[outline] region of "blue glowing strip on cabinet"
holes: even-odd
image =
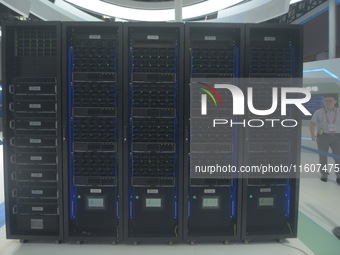
[[[188,202],[187,203],[188,209],[187,213],[188,213],[187,219],[189,219],[191,215],[191,192],[190,194],[191,189],[189,187],[188,189],[188,194],[187,198],[186,198]],[[191,52],[190,61],[190,78],[193,71],[194,51],[192,48]],[[191,165],[190,158],[191,154],[190,152],[188,156],[189,168],[188,179],[190,180],[191,171],[190,170]],[[190,84],[185,84],[185,86],[189,86],[189,97],[190,99],[191,91]],[[191,100],[188,101],[190,101],[189,106],[190,111],[189,114],[189,118],[191,115]],[[190,129],[191,131],[190,127],[188,131],[188,137],[190,141]],[[190,143],[189,141],[189,152],[190,150]],[[189,124],[190,126],[190,123]],[[190,181],[189,182],[190,184]]]
[[[130,53],[131,54],[128,58],[128,69],[127,67],[128,73],[128,101],[127,105],[128,109],[128,116],[129,116],[127,125],[127,138],[132,137],[133,140],[132,131],[133,130],[130,130],[132,123],[130,123],[131,113],[131,107],[133,107],[133,102],[131,99],[133,95],[133,88],[129,85],[133,86],[133,84],[131,81],[131,74],[133,71],[134,54],[134,50],[132,47]],[[128,188],[129,206],[129,219],[132,220],[133,214],[133,205],[132,207],[133,200],[131,188],[131,181],[133,165],[133,160],[131,157],[131,143],[130,139],[127,139],[128,147],[128,159],[127,157],[128,165],[128,179],[127,184]]]
[[[130,220],[132,220],[133,214],[132,202],[133,198],[134,197],[130,196],[129,209],[130,213],[129,218],[130,216]]]
[[[119,218],[119,195],[117,196],[116,207],[116,216],[118,220]]]
[[[188,217],[189,219],[191,214],[190,201],[190,195],[189,193],[188,202]]]
[[[235,72],[236,80],[236,85],[239,86],[239,67],[240,69],[239,64],[239,47],[235,47],[235,64],[236,68]]]
[[[121,99],[117,97],[117,81],[119,79],[115,79],[117,80],[114,82],[114,91],[115,103],[114,108],[115,106],[117,110],[117,105],[119,105],[117,101],[118,100],[120,100]],[[119,200],[120,198],[119,193],[119,189],[117,189],[116,202],[116,216],[118,220],[119,218]],[[120,178],[118,168],[118,164],[121,162],[117,162],[117,151],[115,154],[115,169],[114,176],[115,174],[116,178]],[[114,48],[114,68],[113,72],[117,73],[117,48]],[[119,124],[119,120],[118,122],[116,117],[114,120],[115,126],[115,135],[114,139],[116,143],[118,141],[117,136],[117,124]]]
[[[234,218],[236,217],[237,197],[237,178],[233,178],[233,184],[231,187],[231,214],[230,218]],[[238,127],[234,127],[233,134],[233,165],[235,165],[238,167],[238,140]],[[235,46],[235,64],[236,68],[235,71],[236,81],[236,85],[239,86],[238,80],[239,74],[239,48]],[[236,123],[238,120],[238,116],[235,116]]]
[[[174,125],[175,141],[177,149],[176,150],[174,159],[174,165],[175,163],[173,174],[174,178],[178,178],[179,174],[178,172],[179,150],[179,120],[178,116],[179,116],[178,110],[179,112],[179,99],[178,101],[179,93],[179,87],[180,75],[179,69],[181,69],[176,66],[181,64],[177,62],[180,52],[175,47],[174,52],[174,71],[176,75],[176,80],[174,84],[174,106],[176,109],[176,117],[174,120]],[[177,207],[178,200],[177,202],[178,196],[178,181],[175,182],[175,187],[174,194],[175,192],[174,203],[174,219],[177,219],[178,215],[178,205]]]
[[[293,86],[294,86],[294,83],[292,81],[292,80],[294,77],[295,64],[295,50],[292,46],[291,51],[291,62],[290,79],[290,87]],[[289,132],[289,144],[294,144],[295,139],[294,134],[293,132]],[[291,150],[291,151],[289,154],[289,162],[290,164],[294,164],[293,160],[294,156],[293,154],[293,150]],[[290,115],[289,117],[293,118],[292,113],[293,115],[293,109],[291,108],[290,112],[289,110]],[[296,112],[296,109],[295,110]]]
[[[68,50],[68,61],[67,65],[68,69],[68,129],[69,161],[69,197],[70,213],[70,217],[71,219],[75,219],[75,215],[74,208],[75,208],[74,201],[75,200],[73,182],[73,130],[72,111],[73,105],[72,101],[73,97],[73,84],[72,80],[73,62],[73,47],[69,47]]]
[[[285,217],[290,217],[290,206],[291,198],[290,200],[291,194],[291,184],[287,184],[285,188],[285,196],[284,213]]]
[[[118,106],[117,100],[119,100],[119,98],[117,98],[117,78],[116,80],[113,84],[113,88],[114,88],[113,92],[115,100],[114,101],[114,105],[113,105],[117,110],[117,104]],[[118,166],[119,163],[117,157],[117,153],[118,152],[114,153],[115,162],[114,171],[113,175],[117,177],[117,178],[119,177]],[[117,137],[119,130],[119,128],[117,131],[117,126],[119,123],[120,122],[116,119],[118,118],[116,116],[114,119],[114,134],[115,134],[114,138],[114,142],[116,142],[118,141]],[[117,74],[117,52],[117,48],[114,48],[114,67],[112,71]],[[117,218],[118,216],[118,207],[119,193],[117,190]]]

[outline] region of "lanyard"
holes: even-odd
[[[337,110],[335,107],[334,111],[334,115],[333,126],[336,122],[337,114]],[[326,109],[325,107],[325,112],[327,123],[327,124],[331,124],[330,123]]]

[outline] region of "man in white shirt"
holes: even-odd
[[[310,132],[312,140],[317,141],[318,149],[327,153],[330,147],[332,151],[332,154],[340,156],[340,112],[339,108],[335,107],[337,102],[337,98],[332,95],[328,95],[324,97],[324,107],[317,110],[314,113],[310,123]],[[327,168],[327,156],[319,154],[319,159],[321,166],[322,172],[321,181],[327,182],[328,173]],[[340,173],[336,171],[337,178],[336,182],[340,184]],[[340,160],[335,159],[335,166],[340,167]],[[317,136],[315,133],[315,126],[317,129]]]

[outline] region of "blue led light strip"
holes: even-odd
[[[131,185],[131,178],[133,174],[131,173],[133,168],[133,157],[131,160],[131,139],[127,139],[128,147],[128,170],[127,168],[128,174],[128,179],[127,183],[128,187],[129,207],[129,219],[132,220],[133,214],[133,210],[132,206],[133,200]],[[130,55],[128,59],[128,108],[129,120],[131,117],[131,109],[133,106],[132,100],[131,99],[133,95],[133,90],[130,86],[131,80],[131,75],[133,71],[134,55],[134,49],[131,47]],[[127,134],[126,134],[128,138],[133,137],[132,134],[132,130],[130,130],[133,124],[128,121],[127,128]]]
[[[231,218],[235,218],[236,217],[237,197],[237,178],[233,178],[233,184],[231,187],[231,192],[232,196],[231,203]],[[235,127],[233,131],[233,143],[234,147],[233,156],[233,165],[239,166],[238,165],[238,161],[237,163],[238,155],[238,127]],[[239,70],[239,48],[235,46],[235,64],[236,68],[235,72],[236,80],[236,85],[239,86],[238,82]],[[238,121],[238,116],[235,116],[236,121]]]
[[[175,101],[174,105],[177,109],[176,110],[176,117],[174,120],[174,125],[175,141],[177,149],[176,150],[175,155],[174,170],[173,177],[177,179],[179,175],[178,171],[179,171],[178,163],[179,157],[179,136],[178,132],[179,128],[179,117],[178,119],[179,114],[177,114],[177,110],[179,109],[179,99],[178,101],[179,92],[178,94],[179,86],[178,82],[180,79],[180,75],[179,68],[177,68],[179,57],[178,57],[180,53],[178,48],[176,49],[175,47],[174,52],[175,57],[174,60],[174,71],[176,74],[177,81],[175,81],[174,88],[174,101]],[[175,180],[175,187],[174,194],[175,192],[174,205],[174,219],[177,219],[178,215],[178,205],[177,207],[178,199],[178,189],[179,189],[177,180],[176,182]],[[176,131],[177,128],[177,133]]]
[[[73,94],[72,72],[73,70],[73,47],[69,47],[68,50],[68,104],[68,129],[69,161],[69,197],[70,215],[70,219],[75,219],[74,205],[74,201],[75,197],[74,198],[73,176],[73,129],[72,112],[73,102],[72,104]]]
[[[339,81],[340,81],[340,78],[338,76],[327,69],[325,68],[319,68],[317,69],[312,69],[304,70],[303,73],[310,73],[319,72],[323,72],[327,74],[333,78]]]
[[[312,148],[305,146],[301,146],[302,149],[316,153],[322,155],[334,158],[336,160],[340,160],[340,156],[330,153],[323,151],[322,151]]]
[[[285,196],[284,213],[285,217],[288,218],[290,217],[290,211],[291,195],[291,184],[287,184],[285,188]]]
[[[5,225],[5,207],[4,203],[0,203],[0,228]]]

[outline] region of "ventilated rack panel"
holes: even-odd
[[[193,48],[191,51],[192,55],[191,72],[192,74],[203,73],[209,74],[222,73],[228,73],[235,74],[235,49],[211,48]]]
[[[177,153],[176,149],[178,141],[178,98],[178,70],[179,60],[178,41],[175,39],[164,40],[156,44],[152,42],[148,45],[146,41],[133,38],[130,42],[130,46],[131,76],[129,98],[132,107],[130,112],[131,116],[130,122],[131,138],[131,176],[148,176],[152,177],[171,176],[175,174],[177,164]]]
[[[250,48],[250,74],[264,74],[279,75],[284,77],[288,76],[289,78],[292,74],[292,70],[293,66],[292,64],[294,52],[292,48]]]
[[[71,98],[70,121],[72,126],[71,149],[71,159],[73,163],[73,174],[76,178],[80,176],[90,178],[96,176],[115,176],[117,167],[117,116],[117,77],[116,73],[117,67],[117,35],[111,34],[101,33],[93,35],[89,33],[75,29],[70,36],[69,55],[70,77],[70,86],[69,91]],[[92,185],[89,180],[88,185]]]
[[[45,29],[33,29],[17,28],[15,35],[15,56],[21,57],[36,56],[57,56],[57,34],[55,30]]]
[[[174,166],[176,163],[176,159],[174,154],[170,153],[133,153],[132,158],[132,164],[134,165],[133,172],[133,176],[156,177],[160,177],[173,176]]]
[[[116,155],[110,152],[74,152],[74,176],[115,176]]]

